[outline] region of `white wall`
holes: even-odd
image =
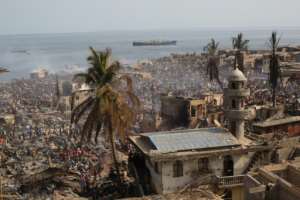
[[[164,193],[164,194],[173,192],[181,189],[188,184],[195,180],[199,177],[208,175],[210,173],[202,173],[198,171],[198,159],[192,160],[183,160],[183,177],[173,177],[173,163],[176,161],[169,161],[161,162],[160,169],[160,175],[157,175],[152,166],[148,163],[146,163],[151,173],[153,183],[158,193]],[[248,165],[251,157],[252,157],[253,153],[241,155],[234,155],[232,156],[234,163],[234,175],[241,174]],[[222,176],[223,172],[223,162],[224,156],[214,156],[209,158],[209,169],[211,173],[218,176]]]
[[[173,177],[173,163],[176,161],[172,162],[170,161],[166,162],[162,162],[162,175],[163,193],[168,193],[180,190],[182,188],[197,178],[202,175],[205,176],[209,173],[205,173],[201,174],[198,170],[198,159],[193,159],[195,160],[187,160],[183,161],[183,176],[181,177]],[[223,157],[213,157],[209,158],[209,168],[213,174],[220,175],[222,175],[223,169]]]

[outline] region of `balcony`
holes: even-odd
[[[224,177],[217,176],[215,177],[216,183],[216,184],[218,187],[219,188],[230,188],[240,186],[244,185],[243,184],[245,175],[238,175],[234,176],[222,176]]]
[[[245,97],[250,96],[250,90],[249,88],[235,89],[228,89],[228,88],[224,90],[224,95],[226,95],[230,97]]]

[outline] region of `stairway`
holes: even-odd
[[[243,172],[243,174],[245,174],[249,172],[261,158],[262,156],[262,152],[258,152],[260,151],[256,152],[255,152],[250,161],[248,165]]]

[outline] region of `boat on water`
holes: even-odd
[[[133,42],[133,46],[159,46],[172,45],[176,45],[177,43],[177,41],[175,40],[172,40],[168,41],[135,41]]]

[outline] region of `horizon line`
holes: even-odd
[[[288,30],[295,30],[299,29],[300,31],[300,26],[204,26],[200,27],[186,27],[178,28],[180,27],[166,28],[156,28],[134,29],[112,29],[84,31],[79,31],[57,32],[44,32],[22,33],[13,33],[1,34],[0,32],[0,36],[16,36],[35,35],[39,35],[70,34],[78,34],[91,33],[112,32],[134,32],[155,31],[193,31],[198,30],[196,31],[201,31],[201,29],[211,30],[218,31],[222,31],[226,30],[231,31],[254,31],[269,30],[274,31],[275,28],[277,31],[281,31],[277,29]],[[230,29],[232,30],[227,30]]]

